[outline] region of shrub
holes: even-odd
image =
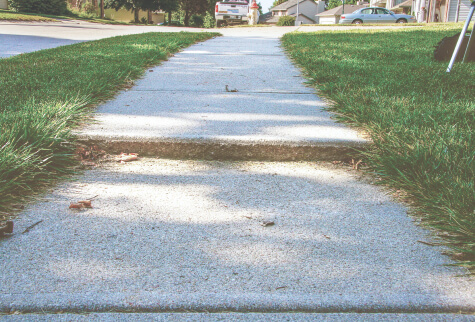
[[[190,19],[190,25],[194,27],[203,27],[204,22],[204,18],[200,15],[195,15],[197,14],[193,15],[192,16]]]
[[[278,21],[277,25],[280,26],[294,26],[295,24],[295,17],[289,16],[281,16]]]
[[[14,11],[34,13],[47,14],[60,15],[65,14],[68,12],[67,8],[67,4],[66,0],[10,0],[10,6]]]
[[[205,18],[204,16],[204,20],[203,27],[206,28],[214,28],[216,23],[214,16],[207,12]]]
[[[96,10],[95,9],[95,8],[93,4],[88,2],[88,3],[85,4],[83,8],[84,12],[88,14],[94,14]]]

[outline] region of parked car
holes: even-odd
[[[393,12],[384,8],[378,7],[370,7],[357,10],[350,14],[344,14],[340,16],[339,24],[359,24],[368,23],[372,24],[387,23],[412,23],[416,22],[416,18],[413,16],[405,14],[396,14]]]

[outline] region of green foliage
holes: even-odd
[[[192,15],[196,14],[201,15],[201,14],[205,14],[207,9],[209,5],[208,0],[178,0],[180,6],[180,10],[183,12],[184,16],[183,21],[186,27],[190,25],[190,19]]]
[[[23,13],[21,14],[6,10],[1,10],[0,8],[0,20],[6,20],[27,21],[57,21],[56,19],[48,18],[49,17],[44,17],[33,14],[27,14]]]
[[[197,15],[192,15],[190,19],[190,25],[193,27],[203,27],[204,20],[203,16]]]
[[[342,1],[340,0],[328,0],[327,7],[328,10],[342,5]],[[357,0],[345,0],[345,5],[355,5],[357,2]]]
[[[294,26],[295,24],[295,17],[291,16],[281,16],[278,21],[277,24],[277,26]]]
[[[83,120],[84,115],[90,112],[88,107],[110,98],[123,86],[140,77],[146,68],[159,63],[173,53],[198,41],[206,40],[218,34],[212,33],[185,33],[150,33],[117,37],[56,48],[12,57],[0,60],[0,211],[9,211],[8,204],[19,200],[22,196],[38,189],[60,176],[72,172],[70,167],[74,162],[74,137],[70,129]]]
[[[208,12],[207,12],[204,18],[203,27],[206,28],[214,28],[215,26],[216,21],[215,20],[214,15],[213,15]]]
[[[423,28],[385,31],[344,31],[286,34],[283,38],[283,44],[292,57],[305,71],[311,83],[318,88],[320,94],[327,97],[334,103],[332,107],[343,119],[354,124],[369,133],[373,142],[371,150],[365,152],[367,161],[384,182],[397,190],[405,191],[420,214],[424,222],[442,230],[448,245],[461,254],[462,263],[475,269],[475,134],[475,100],[473,94],[473,80],[475,76],[475,64],[455,65],[451,73],[446,73],[447,63],[433,61],[432,54],[435,46],[440,39],[460,31],[460,25],[448,24]]]
[[[179,6],[178,0],[160,0],[159,5],[160,9],[168,13],[174,12],[174,11],[178,10]]]
[[[274,7],[283,3],[289,0],[275,0],[272,5],[272,7]]]
[[[85,4],[83,8],[84,12],[88,14],[94,14],[96,10],[93,4],[88,2],[88,3]]]
[[[68,13],[66,0],[10,0],[9,3],[10,7],[15,11],[20,12],[36,13],[45,14],[60,15]]]

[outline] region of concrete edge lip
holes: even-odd
[[[362,150],[367,150],[372,142],[366,141],[316,142],[306,141],[302,142],[248,141],[233,141],[205,139],[116,139],[101,137],[92,137],[79,134],[78,143],[90,146],[94,145],[111,154],[128,153],[137,153],[143,156],[158,157],[174,159],[228,160],[241,161],[319,161],[348,160]]]
[[[140,293],[98,293],[62,294],[55,293],[39,294],[0,294],[0,313],[7,313],[18,311],[23,313],[48,312],[78,313],[85,312],[205,312],[213,313],[222,312],[276,312],[339,313],[349,312],[370,313],[475,313],[475,306],[469,298],[443,298],[439,296],[415,294],[395,294],[388,296],[355,294],[351,295],[327,294],[317,295],[252,293],[246,294],[206,293],[170,294],[154,292],[142,292]]]

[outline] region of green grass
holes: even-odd
[[[44,22],[53,21],[57,21],[57,20],[53,18],[40,15],[25,13],[16,13],[8,10],[4,10],[0,9],[0,20],[22,21],[40,21]]]
[[[61,16],[45,14],[38,14],[19,12],[14,12],[10,10],[4,10],[0,9],[0,20],[16,21],[41,22],[51,22],[58,21],[58,19],[64,20],[65,19],[69,19],[82,20],[94,23],[110,24],[129,25],[134,25],[134,23],[130,23],[105,19],[98,18],[95,14],[86,14],[88,13],[72,10],[66,15]]]
[[[460,25],[446,25],[422,28],[397,30],[376,30],[324,31],[316,33],[295,33],[284,35],[282,42],[289,54],[304,70],[310,83],[318,89],[321,94],[333,102],[331,109],[339,114],[341,119],[364,129],[371,135],[374,145],[366,155],[367,161],[388,186],[406,191],[423,222],[437,229],[438,233],[452,249],[462,264],[474,270],[475,264],[475,110],[474,97],[475,81],[475,63],[456,64],[451,73],[446,73],[448,62],[437,62],[432,59],[434,47],[441,38],[460,32]]]
[[[141,76],[147,67],[158,64],[171,54],[196,42],[206,40],[219,34],[213,33],[152,33],[124,36],[60,47],[0,60],[0,211],[9,211],[12,203],[17,202],[26,195],[33,193],[56,178],[71,173],[75,161],[73,157],[75,146],[71,129],[81,122],[95,104],[110,98],[122,88]]]

